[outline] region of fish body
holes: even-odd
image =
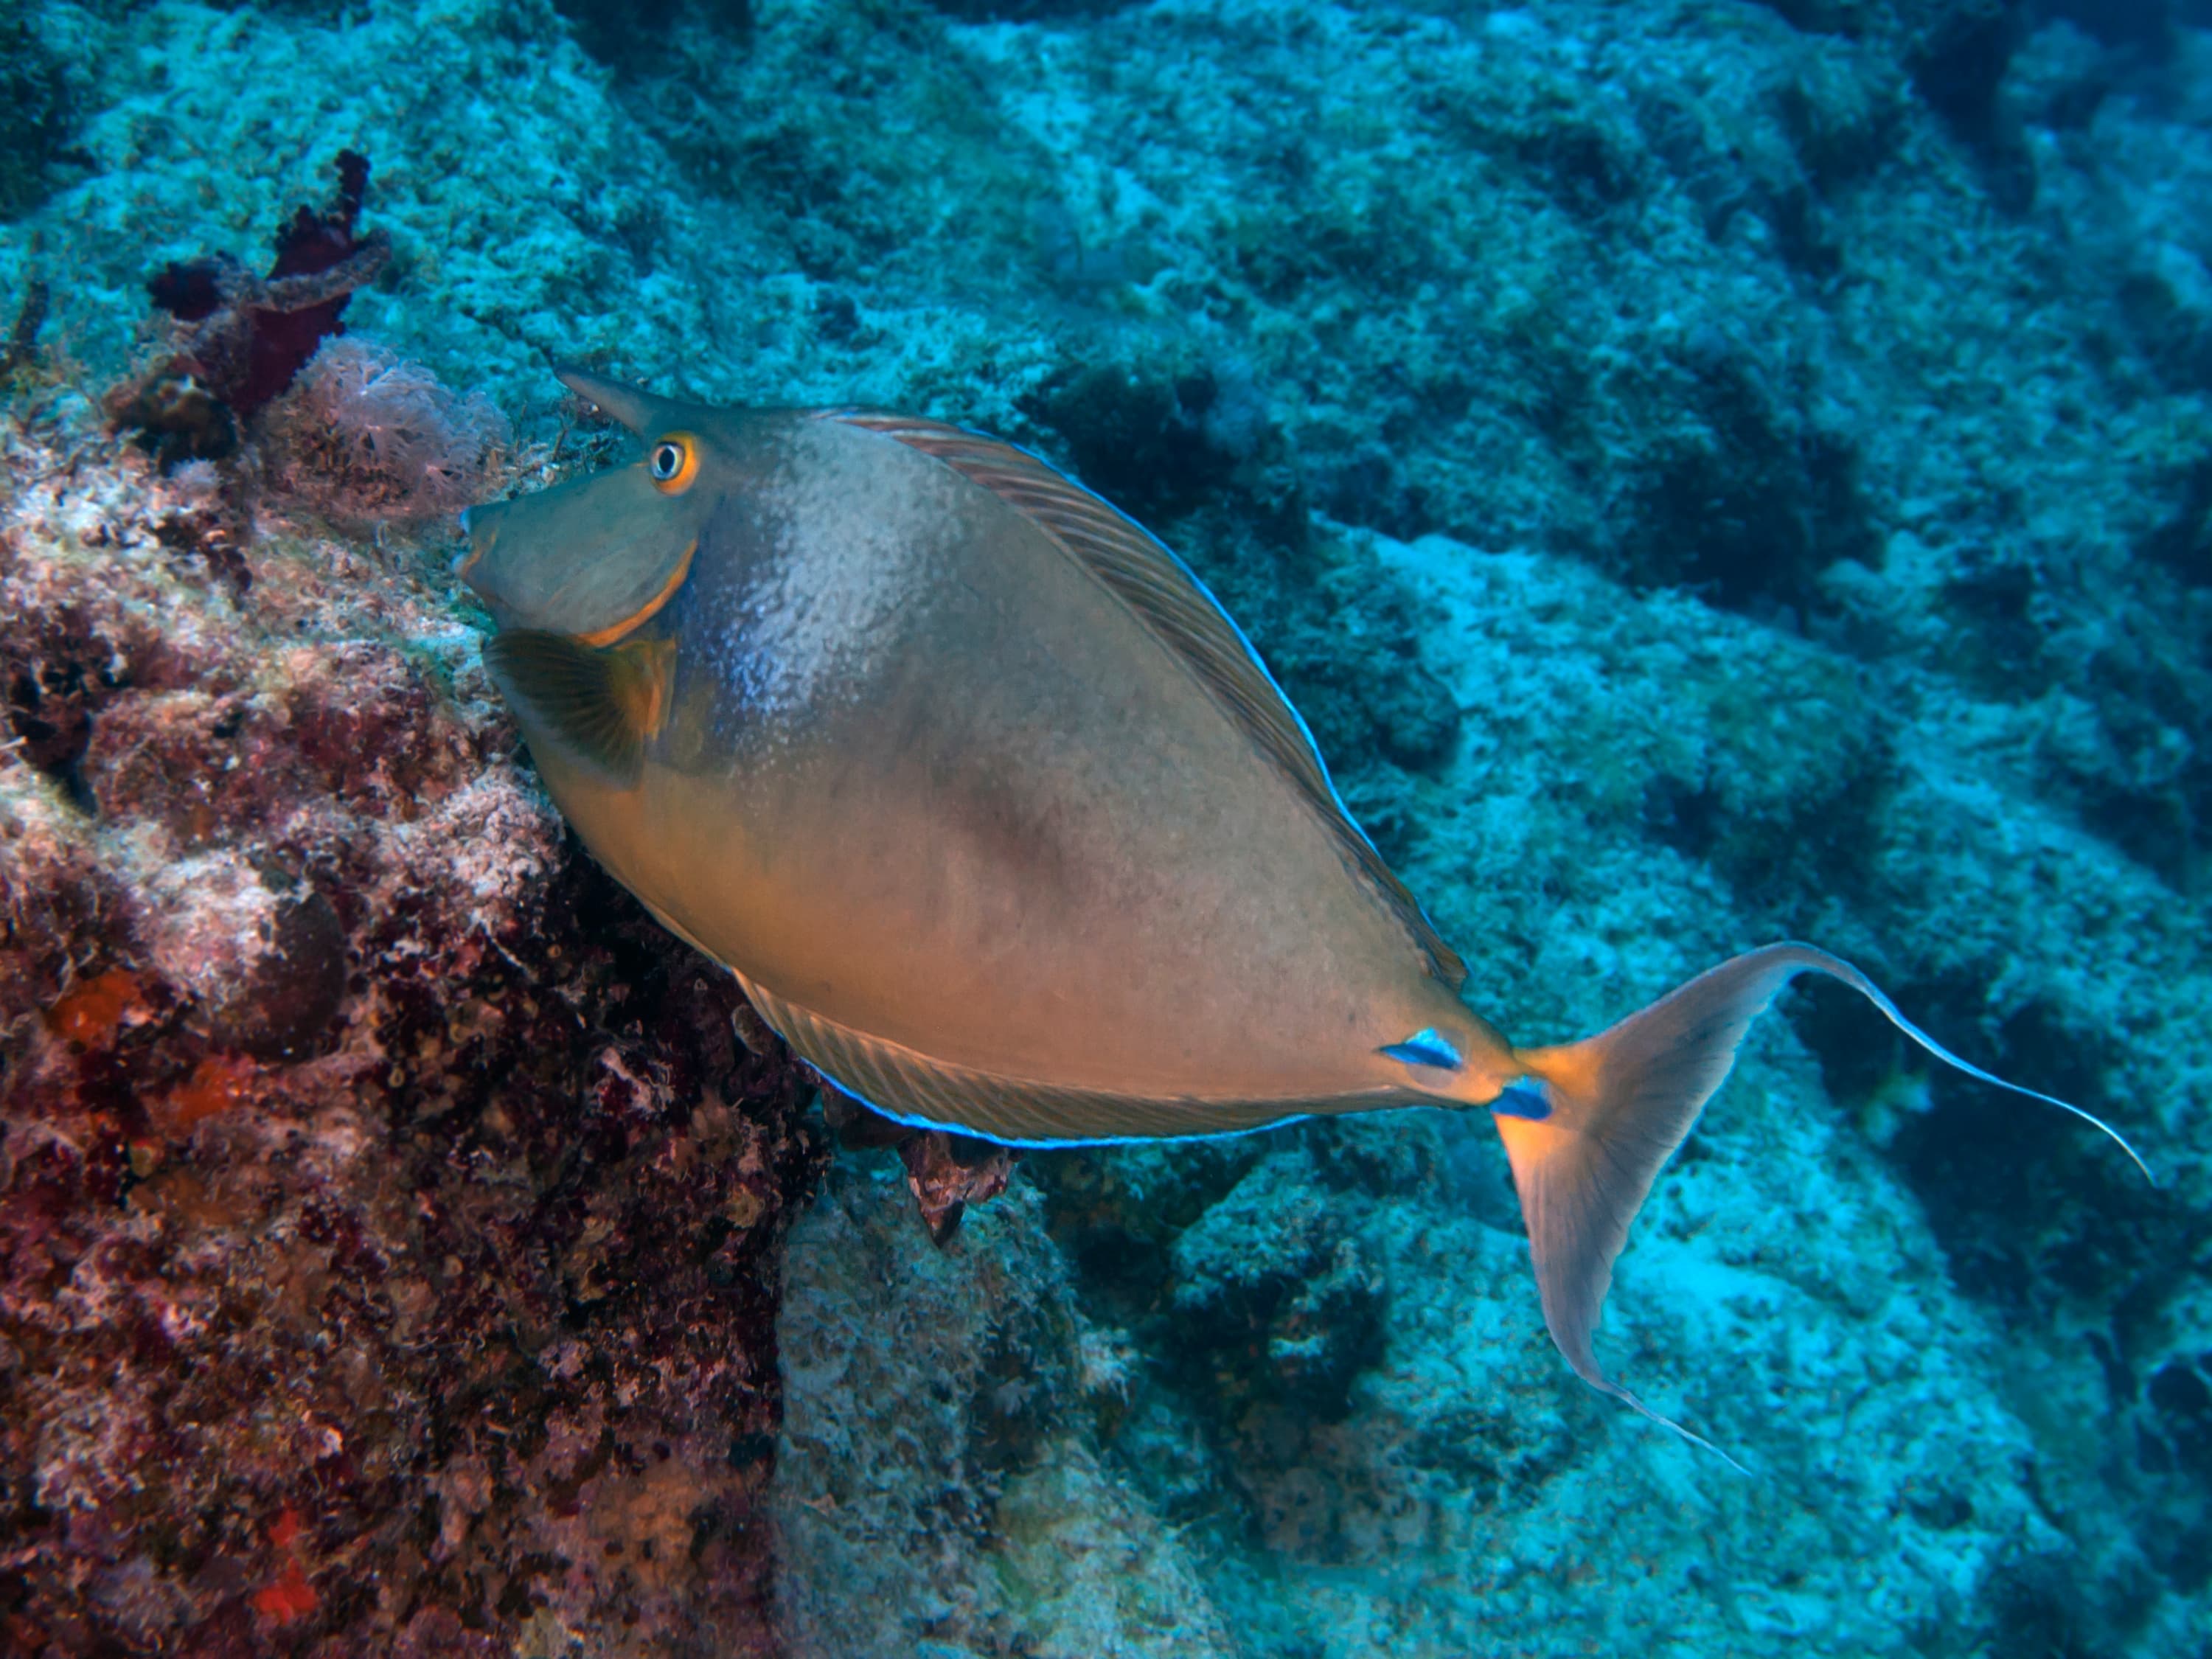
[[[864,1098],[894,1115],[1020,1143],[1220,1132],[1316,1112],[1493,1095],[1522,1073],[1504,1042],[1457,999],[1461,967],[1346,817],[1300,727],[1287,728],[1311,767],[1304,777],[1256,741],[1203,669],[1009,492],[971,475],[986,462],[1043,489],[1069,486],[1027,456],[938,427],[833,412],[744,413],[665,407],[656,422],[702,451],[676,589],[660,605],[655,560],[603,611],[568,610],[566,631],[664,665],[634,763],[614,766],[578,752],[511,659],[500,667],[550,788],[595,855],[674,930],[740,974],[773,1024],[805,1027],[794,1042]],[[1248,647],[1171,558],[1117,514],[1097,526],[1153,561],[1247,696],[1288,711]],[[477,534],[531,546],[584,503],[556,490],[477,517]],[[1427,1030],[1463,1060],[1459,1070],[1411,1066],[1385,1050]],[[487,572],[477,576],[496,614],[527,613]],[[961,1101],[941,1103],[924,1083],[957,1076]],[[579,518],[596,539],[606,516],[594,505]]]
[[[764,1018],[831,1080],[890,1116],[1024,1146],[1235,1133],[1306,1115],[1420,1104],[1492,1108],[1514,1164],[1551,1328],[1577,1371],[1613,1393],[1588,1343],[1630,1217],[1732,1060],[1744,1029],[1793,974],[1810,969],[1855,984],[1915,1040],[1954,1065],[1853,968],[1807,945],[1778,945],[1734,959],[1597,1037],[1554,1048],[1518,1048],[1459,1000],[1463,966],[1345,811],[1306,731],[1233,623],[1164,546],[1094,495],[1017,448],[935,422],[855,410],[727,410],[665,401],[586,375],[562,377],[647,441],[633,465],[473,513],[465,574],[501,627],[486,655],[555,799],[595,855],[672,929],[736,973]]]

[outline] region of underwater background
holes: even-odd
[[[2212,1623],[2212,8],[2203,0],[3,0],[0,24],[0,1654],[1017,1656],[2204,1655]],[[1469,1002],[1524,1042],[1589,1033],[1737,949],[1798,936],[1850,956],[1967,1058],[2105,1115],[2145,1152],[2159,1188],[2073,1119],[1927,1068],[1856,998],[1805,987],[1765,1021],[1631,1235],[1598,1346],[1614,1372],[1748,1467],[1744,1476],[1577,1382],[1546,1339],[1504,1159],[1479,1118],[1407,1112],[1201,1144],[1021,1155],[1009,1188],[933,1245],[897,1151],[847,1146],[721,973],[661,933],[565,835],[477,661],[485,621],[450,575],[459,508],[599,464],[617,446],[550,376],[556,360],[717,403],[890,404],[1028,444],[1149,524],[1213,586],[1307,718],[1353,811],[1470,963]]]

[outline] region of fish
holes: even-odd
[[[640,440],[623,465],[470,512],[459,573],[495,623],[483,655],[552,798],[592,854],[670,931],[732,971],[761,1018],[832,1086],[896,1121],[1024,1148],[1242,1134],[1308,1118],[1414,1107],[1488,1110],[1510,1160],[1549,1335],[1585,1382],[1702,1445],[1604,1370],[1592,1340],[1632,1217],[1730,1068],[1751,1023],[1802,973],[1849,985],[1929,1056],[1972,1078],[2074,1114],[2150,1170],[2116,1129],[2075,1105],[1994,1076],[1938,1044],[1854,965],[1808,943],[1775,942],[1726,960],[1590,1037],[1521,1047],[1462,1000],[1466,965],[1354,822],[1304,724],[1227,612],[1165,545],[1098,495],[1021,447],[945,422],[866,408],[730,409],[670,399],[572,368],[559,379]]]

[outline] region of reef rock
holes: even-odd
[[[741,1654],[773,1651],[765,1506],[781,1397],[774,1320],[781,1238],[819,1159],[797,1115],[806,1085],[783,1059],[735,1040],[732,982],[658,930],[577,854],[526,773],[428,554],[356,546],[235,510],[210,476],[167,479],[67,399],[41,401],[0,428],[0,647],[14,738],[0,760],[0,1646],[12,1654]]]

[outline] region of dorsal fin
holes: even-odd
[[[1101,498],[1015,446],[939,422],[868,410],[826,410],[825,416],[877,432],[941,460],[1024,514],[1110,589],[1188,665],[1208,691],[1328,825],[1346,860],[1372,884],[1428,960],[1431,973],[1455,992],[1465,979],[1464,965],[1352,819],[1335,791],[1310,733],[1245,637],[1211,594],[1164,544]]]
[[[1151,1098],[1013,1079],[939,1062],[911,1048],[853,1030],[782,1000],[740,974],[738,982],[763,1019],[829,1081],[884,1115],[918,1127],[951,1130],[1016,1146],[1050,1146],[1232,1134],[1285,1124],[1314,1114],[1434,1103],[1410,1091],[1380,1091],[1364,1097],[1330,1099],[1233,1101]]]

